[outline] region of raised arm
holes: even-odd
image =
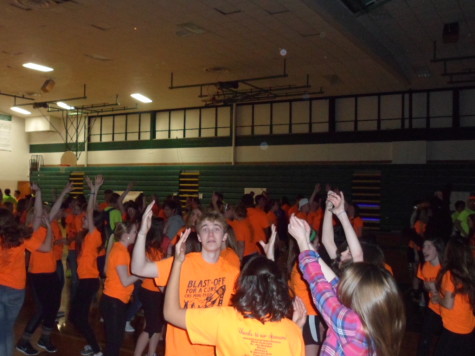
[[[293,236],[297,243],[299,247],[300,252],[309,251],[307,250],[315,251],[314,247],[310,241],[309,237],[310,235],[311,229],[307,222],[292,215],[289,222],[288,232]],[[333,280],[336,276],[332,269],[321,259],[319,257],[318,262],[321,267],[322,272],[325,278],[329,282]]]
[[[42,252],[50,252],[52,248],[52,240],[53,236],[49,218],[47,214],[45,212],[41,220],[41,221],[45,226],[47,230],[46,238],[45,239],[43,243],[37,250],[37,251]]]
[[[269,260],[275,261],[275,243],[277,234],[276,229],[276,227],[273,223],[271,226],[271,235],[267,243],[261,240],[259,243],[262,247],[266,256]]]
[[[42,195],[40,187],[35,183],[31,184],[31,189],[35,191],[34,213],[34,216],[32,224],[33,231],[37,230],[41,224],[43,216],[43,208]]]
[[[129,266],[125,265],[119,265],[115,267],[122,285],[126,287],[132,284],[138,280],[139,280],[139,277],[129,274]]]
[[[211,198],[211,203],[214,211],[220,212],[220,209],[218,204],[219,198],[220,197],[216,194],[214,192]]]
[[[72,190],[72,182],[68,182],[63,190],[59,196],[56,200],[53,206],[50,211],[49,216],[49,221],[53,221],[55,216],[56,216],[60,209],[65,196]]]
[[[327,199],[325,206],[325,210],[324,215],[322,227],[322,243],[330,258],[334,260],[337,256],[337,247],[334,240],[334,233],[332,219],[333,213],[332,215],[331,209],[333,208],[333,204]]]
[[[122,215],[125,213],[125,209],[123,205],[123,201],[127,195],[132,189],[134,185],[134,183],[133,182],[129,182],[126,189],[120,196],[118,200],[118,207]]]
[[[89,177],[86,177],[86,182],[90,189],[90,193],[87,208],[87,218],[88,230],[90,233],[95,229],[93,217],[93,214],[99,188],[100,188],[104,181],[103,176],[99,175],[95,177],[94,184]]]
[[[150,261],[146,257],[146,236],[151,226],[152,214],[153,216],[152,208],[155,203],[154,199],[147,207],[142,217],[141,225],[137,237],[133,251],[131,266],[131,270],[133,274],[144,277],[153,278],[158,277],[159,273],[158,269],[155,263]]]
[[[321,187],[320,183],[317,183],[315,186],[315,187],[310,197],[309,202],[313,202],[317,194],[321,191]]]
[[[175,246],[175,256],[173,265],[167,286],[164,305],[164,317],[169,323],[186,330],[186,309],[181,308],[179,297],[179,283],[182,265],[185,259],[185,243],[191,230],[187,228]]]
[[[354,262],[363,262],[363,251],[357,236],[345,210],[345,203],[344,196],[343,192],[337,193],[331,191],[328,193],[328,197],[327,201],[330,201],[333,205],[332,211],[337,217],[340,221],[342,225],[346,238],[348,245],[350,251]]]

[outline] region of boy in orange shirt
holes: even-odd
[[[275,263],[263,256],[257,255],[250,259],[243,269],[237,284],[237,289],[232,298],[232,306],[215,305],[211,308],[199,308],[189,309],[180,304],[178,300],[182,271],[186,263],[184,244],[188,236],[188,230],[177,244],[172,271],[166,293],[164,310],[165,318],[176,327],[185,329],[190,340],[196,344],[216,346],[216,356],[233,355],[266,355],[270,356],[285,355],[305,356],[305,351],[301,330],[297,324],[286,318],[292,308],[292,302],[287,285],[279,269]],[[305,319],[305,308],[301,302],[294,304],[294,319],[301,326]],[[274,229],[268,244],[262,243],[263,249],[269,256],[274,254],[273,248],[276,234]]]
[[[201,252],[192,252],[187,254],[181,271],[179,300],[181,307],[189,309],[228,305],[232,294],[235,282],[239,274],[239,269],[231,264],[221,257],[221,246],[227,238],[226,230],[227,225],[222,215],[215,212],[210,212],[202,216],[197,225],[198,238],[202,247]],[[147,224],[148,228],[139,232],[133,252],[132,265],[132,273],[145,277],[155,278],[155,283],[159,286],[167,285],[171,270],[173,258],[169,258],[155,262],[147,261],[145,251],[145,244],[146,232],[150,228],[153,202],[145,210],[142,222]],[[191,344],[186,331],[170,324],[167,329],[165,355],[214,356],[216,351],[213,346],[197,345]]]

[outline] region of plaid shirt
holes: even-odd
[[[299,265],[305,279],[309,284],[313,299],[317,308],[323,317],[328,326],[327,334],[322,346],[320,356],[326,355],[330,356],[337,355],[376,355],[370,349],[367,336],[360,318],[357,313],[343,305],[339,300],[337,296],[337,292],[338,278],[333,279],[330,284],[325,278],[318,260],[321,257],[314,251],[309,250],[302,252],[299,256]]]

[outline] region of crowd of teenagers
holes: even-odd
[[[164,338],[165,355],[209,356],[218,355],[364,355],[395,356],[400,354],[406,327],[406,311],[400,291],[375,237],[365,235],[357,206],[346,201],[343,192],[317,184],[309,198],[298,196],[293,206],[284,198],[275,201],[269,194],[245,194],[235,206],[227,205],[222,194],[214,193],[209,206],[203,207],[198,198],[189,198],[183,210],[177,197],[169,196],[161,204],[155,196],[147,198],[141,194],[134,200],[124,201],[134,185],[130,183],[121,195],[101,188],[104,182],[102,175],[86,179],[89,195],[71,196],[72,184],[67,184],[52,205],[43,204],[40,186],[32,184],[33,197],[7,202],[0,209],[0,355],[11,356],[15,348],[25,355],[38,355],[40,349],[49,353],[71,354],[55,347],[55,339],[62,336],[55,331],[65,279],[62,257],[66,247],[71,301],[67,320],[84,339],[83,356],[119,356],[125,332],[139,327],[134,356],[156,356],[158,343]],[[470,196],[466,206],[458,207],[447,223],[432,202],[419,202],[411,219],[409,264],[414,272],[413,295],[426,308],[418,350],[418,355],[475,355],[475,281],[473,257],[470,243],[475,240],[475,196]],[[14,326],[24,301],[27,280],[34,298],[34,311],[20,337],[14,341]],[[97,298],[106,342],[100,346],[90,320],[92,306]],[[143,309],[144,323],[130,323],[139,309]],[[33,340],[35,332],[41,325],[40,337]],[[105,201],[97,202],[100,190]]]

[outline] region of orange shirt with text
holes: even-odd
[[[206,308],[229,305],[230,299],[234,288],[235,282],[239,274],[239,269],[232,265],[224,259],[220,257],[218,261],[214,264],[206,262],[200,253],[194,252],[187,254],[183,263],[180,278],[180,291],[179,296],[181,308],[189,309],[200,308]],[[166,349],[165,356],[174,356],[178,355],[195,356],[215,356],[215,350],[213,346],[198,345],[194,345],[190,342],[187,332],[168,323],[166,339]],[[168,258],[156,262],[158,273],[158,277],[154,279],[157,286],[164,286],[167,284],[173,262],[173,258]]]
[[[193,343],[211,345],[216,345],[216,356],[235,355],[258,356],[281,356],[285,355],[300,356],[305,356],[305,347],[301,329],[292,321],[286,318],[279,321],[262,323],[256,319],[246,318],[233,307],[219,307],[221,308],[197,309],[191,309],[186,311],[186,323],[188,335]]]

